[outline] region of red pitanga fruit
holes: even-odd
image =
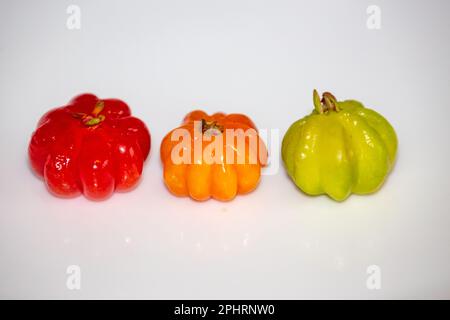
[[[110,196],[115,191],[126,191],[132,189],[137,183],[142,173],[143,164],[149,153],[151,144],[150,134],[145,124],[137,118],[133,117],[127,104],[117,99],[100,99],[91,94],[84,94],[76,97],[70,101],[68,105],[53,109],[42,116],[33,135],[29,144],[29,158],[31,166],[38,176],[42,177],[51,193],[61,197],[73,197],[82,193],[88,198],[94,200],[102,200]]]

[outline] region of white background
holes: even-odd
[[[450,206],[449,141],[450,1],[293,1],[282,0],[172,1],[32,1],[0,0],[0,179],[0,298],[193,298],[450,298]],[[324,197],[309,197],[301,193],[287,177],[282,166],[276,175],[264,176],[257,191],[228,203],[212,201],[201,203],[174,197],[164,187],[158,151],[161,138],[195,107],[209,111],[241,112],[250,116],[260,128],[279,130],[282,136],[291,123],[312,110],[312,89],[332,91],[340,99],[355,98],[380,112],[394,125],[400,141],[397,165],[381,191],[371,196],[353,196],[341,204]],[[52,197],[27,166],[27,143],[40,116],[49,108],[65,104],[71,97],[84,92],[124,99],[151,130],[153,145],[141,185],[131,193],[117,194],[105,202],[91,202],[81,197],[69,201]],[[377,264],[382,270],[381,290],[368,290],[366,268]],[[68,30],[66,8],[73,3],[81,8],[81,30]],[[381,8],[381,30],[368,30],[366,8],[374,3]],[[81,266],[81,290],[67,290],[67,266]],[[278,150],[271,151],[278,158]]]

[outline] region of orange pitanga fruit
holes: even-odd
[[[233,200],[237,194],[245,194],[254,190],[258,185],[261,174],[261,170],[267,163],[267,149],[254,124],[247,116],[240,114],[231,114],[217,113],[209,115],[202,111],[196,110],[186,115],[180,127],[173,130],[166,135],[161,144],[160,154],[164,169],[164,181],[167,187],[174,195],[182,197],[189,196],[195,200],[202,201],[212,198],[223,201]]]

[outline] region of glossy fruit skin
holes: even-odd
[[[77,196],[82,193],[91,200],[103,200],[107,198],[115,191],[128,191],[137,185],[143,170],[143,164],[149,153],[151,144],[150,134],[145,124],[137,118],[133,117],[127,104],[117,99],[100,99],[91,94],[82,94],[71,100],[67,105],[53,109],[43,115],[39,121],[36,129],[32,135],[28,150],[30,164],[36,174],[43,179],[50,192],[56,196],[68,198]]]
[[[231,114],[217,113],[209,115],[199,109],[186,115],[181,126],[173,130],[166,135],[161,144],[160,153],[164,169],[164,182],[171,193],[182,198],[188,196],[197,201],[204,201],[212,198],[222,201],[228,201],[234,199],[237,194],[245,194],[254,190],[260,181],[261,168],[265,166],[267,161],[267,151],[264,143],[257,134],[256,126],[247,116],[240,114]],[[200,130],[194,124],[201,121],[218,124],[223,130],[232,129],[253,130],[259,143],[257,149],[250,149],[247,139],[244,149],[233,141],[227,139],[223,136],[224,141],[223,148],[223,157],[220,162],[208,163],[201,159],[196,162],[193,154],[188,155],[193,160],[188,163],[174,163],[170,155],[178,141],[171,141],[171,134],[178,129],[185,129],[189,134],[191,145],[194,145],[196,139],[203,139],[203,135],[200,131],[195,134],[195,130]],[[226,158],[226,149],[235,151],[235,160],[241,155],[246,158],[246,163],[227,163]],[[213,136],[210,142],[202,142],[202,153],[217,138]],[[257,157],[257,161],[253,163],[247,161],[251,155]],[[193,153],[193,147],[190,151]]]
[[[315,110],[309,115],[293,123],[283,138],[282,147],[282,156],[287,172],[294,182],[301,190],[310,195],[326,194],[336,201],[343,201],[352,193],[363,195],[375,192],[381,187],[395,162],[398,143],[396,133],[388,121],[376,112],[363,106],[360,102],[354,100],[336,102],[337,110],[331,110],[321,113]]]

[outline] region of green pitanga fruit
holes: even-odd
[[[397,137],[393,128],[385,118],[373,110],[364,107],[362,103],[354,100],[337,101],[331,93],[324,92],[321,100],[318,94],[314,89],[314,109],[311,114],[293,123],[283,138],[282,147],[282,156],[287,172],[297,186],[305,193],[311,195],[317,195],[326,194],[336,201],[343,201],[351,194],[367,194],[375,192],[381,187],[395,162],[397,147]]]

